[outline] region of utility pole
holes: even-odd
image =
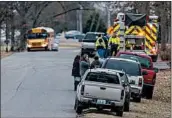
[[[77,26],[77,31],[79,31],[79,10],[77,10],[76,13]]]
[[[82,13],[83,9],[82,5],[80,5],[79,16],[79,27],[81,34],[83,32],[82,23]]]
[[[110,11],[107,7],[108,17],[107,16],[108,20],[108,27],[112,26],[111,25],[111,20]]]
[[[111,16],[110,11],[109,7],[110,9],[110,4],[107,3],[105,7],[106,8],[107,18],[107,28],[111,26]]]

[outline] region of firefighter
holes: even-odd
[[[126,40],[126,49],[129,50],[130,50],[132,45],[131,45],[130,41]]]
[[[106,46],[105,41],[104,42],[103,38],[101,34],[99,34],[98,39],[96,41],[96,46],[97,54],[98,54],[100,58],[104,58]]]
[[[110,37],[108,44],[109,44],[111,51],[110,55],[113,56],[111,55],[115,56],[116,56],[116,55],[120,48],[120,39],[117,35],[117,32],[115,32],[112,37]],[[114,55],[114,53],[115,53],[115,54]]]

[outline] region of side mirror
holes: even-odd
[[[159,69],[158,71],[158,68],[153,68],[156,74],[157,72],[158,74]]]
[[[142,71],[142,75],[148,75],[147,71]]]

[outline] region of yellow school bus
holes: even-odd
[[[50,50],[52,49],[52,45],[54,41],[54,36],[55,34],[53,29],[48,27],[36,27],[38,28],[33,28],[27,32],[27,50],[29,51],[33,49],[35,50],[36,49],[41,49]]]

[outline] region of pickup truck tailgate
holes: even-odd
[[[121,90],[123,89],[121,85],[111,84],[102,83],[96,82],[85,82],[84,96],[86,97],[95,98],[103,99],[107,100],[105,99],[109,100],[120,101],[121,97]]]

